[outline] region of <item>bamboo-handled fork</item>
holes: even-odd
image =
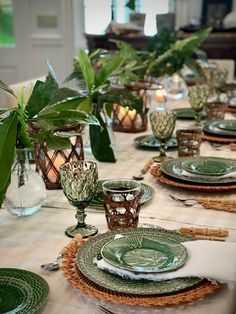
[[[236,200],[232,199],[224,199],[204,198],[190,198],[185,199],[181,198],[171,195],[169,195],[171,199],[182,204],[187,207],[193,206],[197,204],[199,204],[208,209],[212,209],[230,212],[235,212],[236,214]]]

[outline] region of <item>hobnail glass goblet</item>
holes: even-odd
[[[189,101],[191,107],[194,111],[195,125],[201,126],[201,122],[202,112],[204,108],[204,106],[207,102],[209,91],[208,87],[205,85],[198,85],[190,87],[189,87],[188,91]]]
[[[86,216],[85,209],[89,204],[92,198],[95,191],[97,185],[98,175],[97,164],[93,162],[87,161],[78,161],[76,162],[68,162],[61,166],[60,171],[61,180],[61,184],[63,191],[69,202],[73,206],[77,207],[77,212],[75,216],[77,220],[77,224],[66,228],[65,233],[67,236],[72,237],[79,233],[84,238],[96,234],[98,230],[95,226],[86,224],[85,221]]]
[[[175,126],[175,118],[174,114],[170,111],[163,111],[159,110],[161,111],[155,111],[150,114],[150,119],[152,131],[155,137],[160,141],[159,152],[160,152],[159,156],[153,157],[154,162],[161,162],[167,158],[166,151],[166,141],[168,141],[171,137],[173,133]],[[172,157],[167,157],[170,158]]]

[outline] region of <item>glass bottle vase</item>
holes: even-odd
[[[32,215],[38,211],[41,207],[45,199],[46,195],[46,190],[44,182],[40,175],[33,170],[30,166],[27,154],[27,149],[16,149],[15,153],[15,157],[12,168],[11,182],[7,190],[4,205],[7,210],[12,214],[18,216],[28,216]]]

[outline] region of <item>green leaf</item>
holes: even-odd
[[[4,90],[12,95],[17,99],[17,97],[12,89],[1,80],[0,81],[0,88]]]
[[[131,10],[135,11],[136,5],[136,0],[128,0],[125,6]]]
[[[89,57],[85,52],[86,51],[81,50],[79,60],[79,64],[85,80],[87,88],[90,94],[92,88],[94,84],[94,72],[93,67],[91,63],[91,61]]]
[[[10,182],[11,173],[11,169],[14,157],[15,145],[16,145],[17,125],[17,112],[15,111],[10,114],[10,115],[0,126],[0,174],[1,172],[0,181],[0,208],[2,205],[2,203],[5,197],[5,194],[7,190],[8,186]]]
[[[49,149],[60,150],[65,150],[70,148],[71,146],[71,144],[68,138],[64,138],[51,133],[52,134],[48,134],[46,140],[46,144]]]
[[[87,113],[75,110],[60,110],[62,111],[54,112],[42,113],[40,114],[36,117],[32,119],[31,118],[31,122],[35,122],[43,120],[44,122],[54,126],[56,128],[67,125],[76,124],[89,124],[98,125],[99,127],[99,122],[97,118],[95,116],[88,114]]]
[[[113,56],[113,57],[109,63],[104,64],[100,72],[97,73],[95,77],[95,87],[99,86],[105,83],[109,77],[113,74],[115,74],[116,70],[123,64],[124,60],[124,58],[120,55],[116,55],[118,56]]]
[[[35,84],[31,95],[29,99],[27,104],[26,109],[27,110],[29,119],[33,118],[36,115],[51,102],[51,100],[55,97],[57,88],[55,84],[52,81],[52,85],[49,79],[47,83],[38,80]]]
[[[69,97],[62,100],[42,110],[39,114],[40,115],[52,112],[55,112],[63,110],[71,110],[69,109],[75,110],[79,110],[77,109],[81,106],[80,105],[84,100],[84,98],[80,96],[75,96],[73,97]],[[80,111],[84,111],[86,110],[82,110]]]
[[[50,86],[54,85],[56,89],[57,87],[58,89],[59,83],[57,79],[56,74],[54,70],[50,64],[48,60],[47,59],[47,64],[49,69],[49,73],[46,78],[46,81],[47,85],[52,85]]]
[[[90,139],[92,152],[94,156],[98,161],[105,162],[115,162],[116,160],[114,154],[114,153],[111,147],[111,143],[108,132],[107,127],[102,118],[99,111],[96,111],[96,116],[102,127],[102,131],[98,126],[92,125],[91,124],[89,128],[90,132]]]

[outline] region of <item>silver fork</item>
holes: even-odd
[[[222,144],[213,142],[209,142],[210,146],[216,150],[220,151],[221,150],[223,149]]]
[[[101,305],[99,305],[97,306],[100,312],[107,314],[115,314],[115,313],[107,309]]]
[[[169,196],[171,199],[184,205],[187,207],[193,206],[197,204],[198,203],[196,199],[186,199],[178,198],[172,195],[169,195]]]

